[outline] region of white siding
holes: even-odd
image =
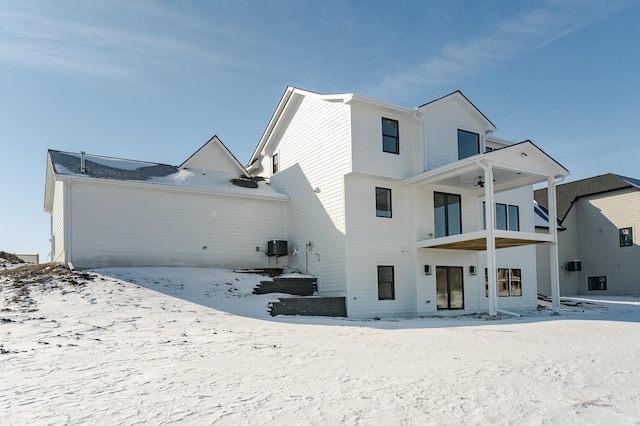
[[[640,295],[640,289],[639,278],[640,274],[640,250],[638,234],[640,230],[640,192],[634,189],[630,189],[587,197],[579,199],[572,209],[576,209],[578,239],[577,244],[582,267],[580,275],[579,290],[582,294]],[[603,276],[607,276],[607,291],[588,291],[587,276]],[[619,228],[633,227],[634,245],[631,247],[619,247]]]
[[[407,217],[406,188],[400,186],[398,181],[352,176],[346,178],[347,218],[347,256],[348,260],[347,275],[349,286],[347,294],[348,316],[358,318],[374,316],[415,316],[415,275],[409,266],[413,264],[410,258],[416,250],[407,240]],[[378,300],[377,277],[377,266],[394,266],[395,300]],[[389,188],[392,192],[392,218],[376,217],[375,187]]]
[[[419,126],[417,120],[410,114],[378,108],[353,105],[352,109],[353,167],[354,172],[397,178],[406,178],[424,170],[418,169],[421,162],[414,164],[416,160],[420,160],[424,154],[424,145],[422,141],[422,130]],[[382,139],[382,117],[398,121],[399,131],[399,154],[383,152]]]
[[[231,173],[238,175],[242,173],[238,164],[234,164],[235,160],[231,157],[228,151],[223,147],[219,141],[214,138],[206,144],[181,166],[184,168],[199,170],[212,170]]]
[[[427,169],[430,170],[454,162],[458,160],[457,129],[463,130],[479,134],[480,139],[484,137],[484,132],[488,129],[487,125],[467,103],[455,97],[439,101],[437,107],[424,107],[420,109],[425,112],[424,119],[426,126],[426,137],[427,141],[426,158]]]
[[[291,109],[295,109],[295,115],[282,118],[287,123],[276,130],[266,148],[262,162],[264,177],[271,174],[270,157],[278,152],[280,170],[270,178],[272,187],[290,197],[288,235],[290,254],[297,253],[289,256],[289,265],[307,273],[317,276],[320,294],[328,296],[344,296],[346,287],[345,265],[344,174],[349,173],[351,163],[349,106],[339,103],[324,101],[312,95],[292,99]],[[306,242],[311,242],[310,251],[305,250]]]
[[[266,241],[274,239],[286,239],[286,202],[262,200],[170,190],[148,186],[135,186],[124,184],[75,181],[71,187],[71,213],[73,218],[72,249],[70,259],[77,268],[108,266],[210,266],[236,268],[243,267],[264,267],[268,265],[268,259],[264,252],[256,252],[256,245],[264,250]]]
[[[53,207],[51,215],[51,227],[52,249],[53,247],[52,258],[53,262],[65,263],[65,237],[64,233],[65,223],[64,197],[65,185],[64,181],[56,181],[54,187]]]

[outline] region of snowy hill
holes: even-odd
[[[45,266],[24,271],[20,268],[0,273],[0,424],[194,424],[252,425],[287,424],[405,425],[478,424],[638,424],[640,418],[640,303],[639,299],[573,300],[560,317],[551,317],[547,311],[524,312],[522,317],[488,320],[484,317],[402,319],[385,321],[359,321],[331,318],[269,317],[266,305],[278,295],[254,295],[250,292],[263,276],[208,269],[172,268],[105,269],[82,274]]]

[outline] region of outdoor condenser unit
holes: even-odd
[[[572,260],[574,261],[569,261],[567,264],[567,270],[570,271],[581,271],[581,261],[579,260]]]
[[[286,240],[272,240],[267,242],[267,256],[284,256],[288,255],[288,245]]]

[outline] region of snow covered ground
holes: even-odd
[[[165,268],[100,269],[89,276],[62,274],[45,284],[20,285],[0,275],[0,425],[78,424],[215,424],[230,425],[311,424],[315,425],[570,424],[640,425],[640,299],[574,300],[576,306],[563,306],[561,317],[551,317],[547,311],[525,312],[523,317],[489,320],[485,317],[434,318],[358,321],[331,318],[269,317],[266,304],[277,295],[251,295],[251,290],[263,277],[209,269]]]

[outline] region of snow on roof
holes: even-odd
[[[85,171],[81,173],[81,154],[50,150],[49,154],[55,173],[59,175],[83,177],[120,181],[141,182],[149,184],[209,191],[224,194],[264,198],[289,199],[286,195],[277,192],[265,183],[230,173],[210,170],[196,170],[163,164],[84,154]]]

